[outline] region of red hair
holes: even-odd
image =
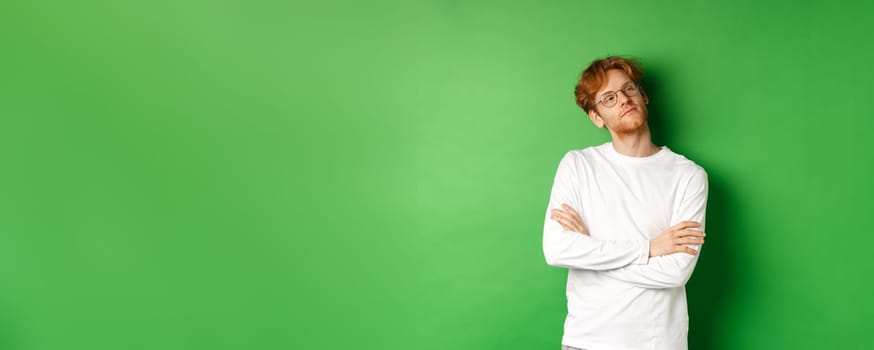
[[[577,105],[587,112],[595,107],[595,95],[603,86],[607,80],[607,71],[613,69],[619,69],[624,71],[630,78],[634,82],[639,85],[643,73],[638,62],[634,60],[617,56],[610,56],[593,61],[583,72],[574,90]]]

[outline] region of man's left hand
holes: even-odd
[[[567,204],[562,204],[562,209],[556,208],[552,210],[550,218],[558,222],[563,227],[565,231],[570,231],[588,235],[588,232],[582,220],[577,212],[572,207]]]

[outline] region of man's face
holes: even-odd
[[[630,78],[622,69],[612,69],[607,71],[607,82],[595,95],[596,106],[588,114],[593,123],[600,128],[606,126],[612,133],[619,134],[632,133],[645,126],[648,114],[646,106],[648,100],[644,93]],[[615,94],[615,105],[605,107],[605,102],[609,105],[610,96]]]

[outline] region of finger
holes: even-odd
[[[582,233],[570,225],[562,224],[561,224],[562,227],[564,231],[571,232],[580,233]]]
[[[562,208],[566,211],[570,213],[575,216],[579,216],[578,215],[575,209],[571,206],[565,203],[566,204],[562,204]]]
[[[586,230],[584,226],[581,222],[576,219],[571,219],[571,224],[575,229],[576,232],[580,232],[581,233],[586,232]]]
[[[556,218],[570,219],[569,217],[570,215],[566,212],[560,209],[553,209],[553,217]]]
[[[565,205],[566,209],[574,219],[576,219],[580,224],[584,224],[583,220],[582,219],[577,211],[571,207],[567,205]]]
[[[692,221],[683,221],[671,227],[670,230],[680,230],[697,227],[699,227],[702,225],[698,222]]]
[[[559,224],[561,224],[561,226],[565,228],[565,231],[583,232],[582,228],[578,225],[572,220],[562,218],[564,219],[559,220]]]
[[[574,228],[573,221],[566,218],[560,217],[555,219],[558,223],[564,227],[568,228],[571,230],[575,229]]]
[[[706,237],[706,233],[702,231],[694,230],[689,229],[691,230],[683,230],[675,232],[674,236],[675,238],[694,237],[702,238]]]
[[[675,243],[681,244],[685,244],[700,245],[705,243],[703,242],[705,242],[703,238],[691,237],[686,237],[676,241]]]
[[[585,228],[580,223],[576,222],[574,222],[573,226],[576,232],[582,233],[585,232]]]
[[[581,224],[583,224],[583,222],[577,211],[572,207],[569,205],[565,203],[566,204],[562,204],[563,210],[564,208],[563,212],[568,214],[568,216],[577,221]]]
[[[676,252],[679,252],[689,254],[694,256],[697,255],[697,251],[693,249],[683,245],[679,245],[681,246],[677,246]]]
[[[559,209],[555,209],[556,216],[565,219],[567,223],[572,224],[575,226],[583,226],[583,224],[581,220],[570,213],[570,212]]]
[[[576,224],[574,220],[564,217],[560,217],[560,218],[553,219],[558,222],[564,229],[566,231],[571,231],[579,233],[585,233],[585,228],[580,226]]]

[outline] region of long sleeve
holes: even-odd
[[[559,223],[549,218],[549,211],[554,208],[560,208],[564,202],[575,208],[581,208],[579,191],[583,178],[573,154],[569,152],[561,161],[557,171],[552,189],[545,219],[543,237],[543,250],[547,264],[559,267],[578,269],[599,270],[610,270],[633,264],[647,264],[649,249],[649,241],[644,239],[636,240],[599,240],[580,233],[565,231]]]
[[[694,256],[684,253],[676,253],[668,255],[650,258],[646,265],[631,265],[603,272],[606,276],[629,283],[636,286],[646,288],[671,288],[684,286],[691,276],[700,253],[701,245],[692,245],[691,248],[698,250],[699,254]],[[704,231],[704,226],[707,200],[708,186],[707,176],[703,169],[694,174],[687,185],[678,208],[671,218],[672,225],[688,220],[700,222],[702,226],[698,229]]]

